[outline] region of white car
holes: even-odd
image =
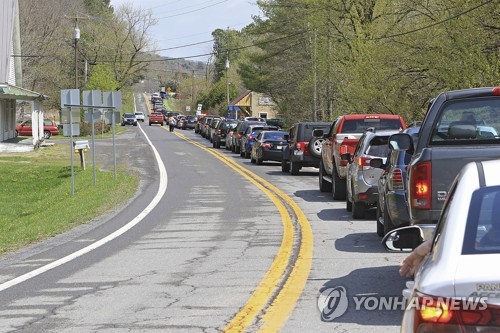
[[[139,121],[144,122],[145,120],[145,116],[143,112],[135,112],[135,114],[137,121]]]
[[[431,251],[416,274],[414,281],[409,281],[403,293],[407,303],[400,332],[500,332],[500,171],[500,159],[491,161],[473,162],[466,165],[457,176],[451,187],[440,217],[431,239]],[[382,242],[388,251],[411,250],[425,239],[424,231],[428,225],[405,227],[389,232]]]

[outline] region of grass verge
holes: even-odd
[[[93,171],[89,168],[85,171],[81,170],[78,158],[75,154],[75,196],[71,197],[71,172],[68,153],[66,145],[56,145],[28,153],[0,155],[0,181],[3,185],[0,189],[0,237],[0,254],[17,249],[37,241],[50,237],[68,230],[80,224],[85,223],[104,213],[133,196],[137,188],[139,179],[129,172],[118,172],[116,181],[113,172],[97,171],[95,187],[93,183]]]

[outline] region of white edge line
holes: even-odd
[[[165,166],[158,152],[140,125],[139,127],[153,151],[158,164],[160,175],[160,179],[158,192],[148,206],[133,219],[125,225],[109,235],[93,243],[82,249],[46,265],[8,281],[4,283],[0,284],[0,291],[2,291],[28,280],[57,267],[69,262],[88,253],[113,240],[128,231],[144,219],[158,204],[166,191],[168,182],[168,178]]]

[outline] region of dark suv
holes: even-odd
[[[264,121],[244,121],[239,123],[238,123],[237,127],[235,131],[235,135],[233,135],[232,151],[238,154],[240,154],[241,150],[241,146],[243,135],[244,135],[247,128],[251,125],[262,125],[264,126],[268,124]]]
[[[237,124],[238,124],[237,120],[231,119],[226,119],[220,122],[219,122],[215,130],[213,137],[213,147],[216,148],[220,148],[221,145],[225,145],[226,143],[226,137],[229,131],[235,128],[236,128]]]
[[[324,139],[323,137],[313,137],[313,131],[319,129],[326,131],[331,127],[332,123],[330,122],[301,122],[303,123],[298,123],[289,129],[288,144],[283,151],[282,168],[282,172],[289,172],[293,175],[297,175],[302,167],[314,167],[318,168],[321,157],[321,150]]]

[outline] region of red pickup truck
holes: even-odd
[[[164,118],[162,113],[160,112],[153,112],[148,116],[149,118],[149,126],[151,126],[153,124],[160,124],[162,127],[164,123]]]
[[[328,134],[324,134],[322,130],[318,130],[314,131],[314,136],[319,137],[324,137],[324,141],[322,147],[321,159],[319,169],[319,187],[320,191],[325,192],[332,191],[334,200],[345,200],[346,196],[346,169],[348,161],[341,159],[341,154],[348,153],[353,154],[360,137],[369,128],[373,128],[376,130],[384,130],[405,129],[406,125],[402,117],[397,115],[381,114],[352,114],[338,117],[331,127]]]

